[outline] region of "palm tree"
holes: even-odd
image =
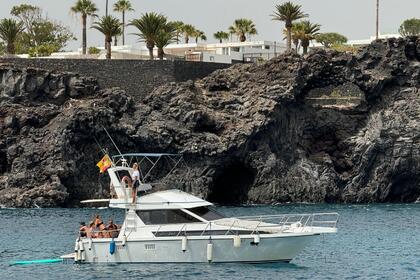
[[[287,32],[287,51],[291,51],[291,42],[292,38],[291,32],[293,21],[306,17],[307,15],[302,12],[301,9],[301,5],[298,5],[291,2],[287,2],[285,3],[280,5],[276,5],[274,14],[271,15],[273,20],[284,21],[285,23],[285,28]]]
[[[94,22],[92,28],[93,28],[99,31],[105,35],[106,49],[106,59],[111,59],[111,47],[112,37],[121,34],[122,30],[120,21],[116,18],[108,15],[109,16],[103,16],[98,22]]]
[[[20,33],[24,31],[24,27],[22,22],[17,22],[16,20],[12,19],[2,19],[0,22],[0,37],[6,44],[6,52],[9,54],[15,54],[15,43]]]
[[[121,33],[120,34],[116,34],[114,37],[114,46],[118,46],[118,37],[122,35],[122,32],[123,26],[121,23]]]
[[[85,56],[86,53],[87,45],[86,24],[87,26],[87,16],[92,16],[92,17],[96,16],[95,12],[97,11],[97,7],[96,6],[92,1],[88,0],[78,0],[72,8],[71,6],[71,11],[74,13],[80,13],[82,18],[82,27],[83,25],[82,34],[82,52]]]
[[[219,40],[220,43],[224,42],[222,41],[228,39],[229,39],[229,33],[223,31],[219,31],[213,34],[213,35],[215,39]]]
[[[158,58],[162,60],[163,60],[164,54],[164,47],[176,40],[177,36],[177,27],[176,22],[167,22],[162,28],[157,35],[155,41],[156,46],[158,49]]]
[[[233,35],[235,34],[235,30],[233,26],[230,26],[228,29],[229,34],[230,36],[230,40],[233,41]]]
[[[125,13],[130,11],[134,11],[134,9],[133,9],[130,1],[128,0],[117,0],[119,1],[114,4],[114,11],[123,13],[122,14],[122,44],[125,45]]]
[[[182,29],[184,34],[185,43],[188,44],[189,42],[189,38],[191,37],[195,37],[196,32],[196,28],[192,25],[188,24],[185,24]]]
[[[174,21],[173,23],[176,29],[176,40],[177,44],[179,44],[180,38],[180,37],[183,32],[184,23],[181,21]]]
[[[237,35],[239,38],[240,42],[242,42],[246,41],[246,36],[250,35],[254,35],[258,34],[254,24],[252,20],[248,19],[244,19],[242,18],[234,21],[234,23],[229,29],[232,33]]]
[[[292,24],[291,33],[291,40],[294,46],[295,46],[294,50],[295,48],[296,53],[298,53],[300,48],[300,39],[302,36],[302,26],[303,26],[301,22],[297,22]],[[283,32],[285,36],[283,39],[287,39],[287,30],[285,29],[284,28]]]
[[[307,54],[309,45],[311,40],[314,40],[319,33],[321,25],[317,24],[314,24],[308,21],[303,21],[299,23],[300,25],[298,33],[299,39],[300,39],[303,50],[303,54]]]
[[[205,41],[207,40],[207,38],[204,32],[200,30],[196,30],[194,34],[195,40],[195,41],[197,44],[199,39]]]
[[[152,12],[143,14],[139,19],[131,20],[130,24],[138,29],[140,33],[134,34],[140,37],[140,40],[145,42],[147,47],[149,51],[149,56],[152,61],[154,57],[153,50],[155,46],[156,38],[161,30],[162,30],[167,22],[167,18],[161,14],[156,13]]]

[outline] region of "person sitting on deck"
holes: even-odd
[[[105,238],[106,233],[104,232],[103,232],[106,228],[106,227],[103,223],[99,215],[96,215],[94,221],[94,222],[96,229],[97,232],[96,237],[99,238]]]
[[[86,237],[87,235],[88,228],[85,223],[86,222],[81,222],[80,225],[79,232],[79,236],[82,237]]]
[[[131,188],[132,186],[132,182],[130,177],[128,176],[124,176],[121,181],[124,185],[126,187],[127,187]]]
[[[96,215],[93,222],[94,222],[95,226],[98,227],[103,224],[103,223],[99,215]]]
[[[112,219],[110,219],[107,226],[106,225],[106,229],[108,232],[108,238],[114,238],[118,237],[118,226],[115,224],[114,224]]]
[[[140,185],[140,175],[138,163],[134,163],[132,168],[133,168],[132,178],[131,178],[133,183],[132,184],[132,203],[134,203],[136,202],[137,194],[137,190]]]
[[[89,225],[89,227],[87,227],[87,231],[86,231],[88,239],[89,238],[95,238],[97,237],[95,224],[92,220]]]

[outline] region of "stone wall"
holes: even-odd
[[[179,82],[198,79],[206,76],[218,69],[228,68],[230,64],[181,61],[168,61],[128,60],[108,60],[86,59],[36,59],[2,58],[0,57],[0,63],[12,64],[14,67],[23,68],[31,67],[44,69],[49,71],[68,72],[78,73],[84,76],[92,76],[98,80],[100,87],[104,88],[119,87],[125,90],[132,96],[136,98],[140,98],[151,92],[155,88],[169,82]]]

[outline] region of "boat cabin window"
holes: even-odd
[[[189,209],[188,210],[208,221],[210,221],[224,218],[224,216],[214,210],[209,208],[210,207],[198,207]]]
[[[168,210],[159,210],[141,211],[137,211],[137,214],[140,218],[146,225],[165,224],[191,223],[202,222],[197,219],[178,209],[170,209]]]
[[[117,178],[118,176],[119,181],[121,181],[124,176],[129,176],[127,177],[131,178],[131,176],[128,170],[120,170],[116,172]]]

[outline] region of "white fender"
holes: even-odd
[[[127,237],[124,233],[122,240],[122,246],[125,246],[127,241]]]
[[[80,251],[84,251],[84,246],[83,241],[80,240],[79,243],[79,247]]]
[[[79,247],[79,240],[76,240],[75,245],[75,250],[74,248],[75,252],[74,257],[74,261],[77,262],[79,261],[79,250],[80,252]]]
[[[208,262],[211,262],[213,258],[213,245],[214,244],[211,243],[207,244],[207,258]]]
[[[259,235],[255,235],[254,238],[254,242],[255,244],[259,244],[260,242],[260,236]]]
[[[85,261],[86,259],[86,252],[85,251],[81,251],[80,255],[80,259],[81,261]]]
[[[80,244],[79,243],[80,255],[80,259],[81,261],[85,261],[85,251],[83,241],[80,240],[79,242]]]
[[[181,247],[183,252],[185,252],[187,249],[187,237],[185,236],[183,236],[181,240]]]
[[[89,238],[88,245],[88,250],[91,250],[92,248],[92,238]]]
[[[79,240],[76,240],[75,244],[75,248],[74,250],[76,253],[79,249]]]
[[[233,238],[233,245],[235,248],[239,248],[241,245],[241,239],[239,235],[235,235]]]

